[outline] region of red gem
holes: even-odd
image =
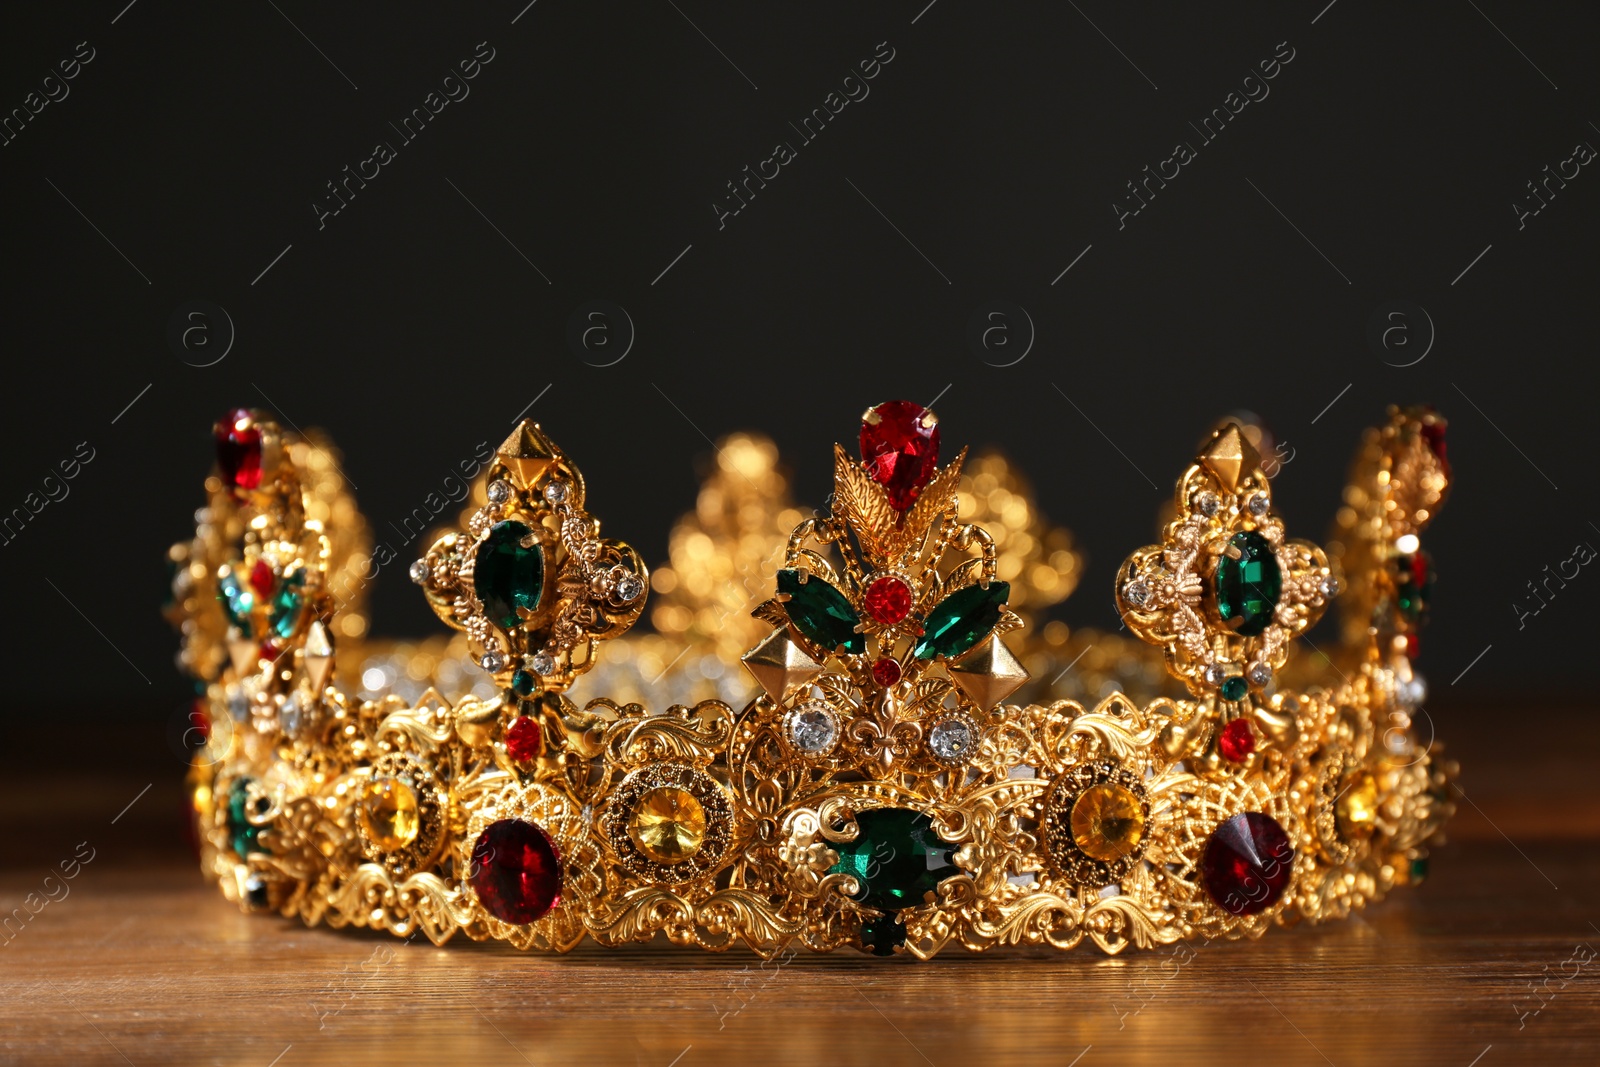
[[[1403,558],[1408,569],[1413,583],[1419,590],[1426,588],[1429,584],[1429,558],[1427,554],[1419,551]]]
[[[860,436],[860,447],[863,461],[869,475],[886,489],[890,505],[902,513],[910,508],[934,475],[939,442],[939,430],[929,411],[909,401],[890,401],[870,409],[863,421]]]
[[[1420,642],[1418,633],[1414,631],[1404,635],[1405,645],[1405,654],[1409,660],[1413,660],[1417,659],[1420,651]]]
[[[506,731],[506,749],[511,758],[518,762],[529,762],[537,758],[542,751],[542,731],[539,723],[532,718],[524,716],[515,720]]]
[[[1211,833],[1202,857],[1201,871],[1206,889],[1218,906],[1236,916],[1256,914],[1268,908],[1282,896],[1290,881],[1295,853],[1286,833],[1274,819],[1262,813],[1248,812],[1233,816]]]
[[[260,486],[262,474],[261,464],[262,454],[261,432],[250,412],[244,408],[231,411],[216,425],[215,434],[218,464],[225,482],[234,489],[253,490]]]
[[[1244,762],[1256,749],[1256,739],[1248,719],[1238,718],[1226,724],[1221,732],[1218,743],[1218,750],[1225,759],[1237,763]]]
[[[502,819],[489,825],[477,838],[472,851],[468,880],[485,910],[507,924],[524,925],[538,920],[558,904],[561,885],[560,859],[555,846],[546,832],[535,824],[518,819]]]
[[[902,622],[910,612],[912,600],[912,591],[908,583],[898,576],[886,575],[874,579],[868,586],[863,599],[863,605],[870,618],[881,626],[890,627]]]
[[[262,660],[272,662],[276,660],[280,654],[280,650],[275,641],[268,639],[262,641],[259,646],[259,655]]]
[[[872,674],[875,681],[882,687],[887,689],[898,683],[902,675],[901,667],[896,660],[885,657],[875,661],[872,667]]]
[[[1439,461],[1447,479],[1451,477],[1451,469],[1447,454],[1446,429],[1445,422],[1424,423],[1421,427],[1421,433],[1426,444]]]
[[[251,585],[260,597],[264,599],[270,596],[275,583],[275,577],[270,566],[263,560],[258,560],[251,569],[249,580]]]
[[[198,738],[200,743],[194,747],[198,748],[210,740],[211,725],[205,701],[197,698],[193,704],[189,713],[190,729]]]

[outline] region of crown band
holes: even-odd
[[[788,503],[770,446],[749,437],[727,442],[695,512],[673,535],[672,564],[652,578],[632,547],[600,536],[580,470],[535,424],[521,423],[479,475],[461,528],[439,536],[409,572],[456,638],[386,646],[370,640],[362,596],[371,543],[327,442],[287,433],[259,412],[233,411],[217,427],[218,462],[193,540],[176,545],[173,607],[207,739],[190,771],[205,872],[246,909],[445,941],[457,933],[550,951],[667,938],[715,950],[741,942],[769,958],[791,946],[931,956],[947,945],[1092,944],[1109,953],[1192,938],[1259,936],[1269,925],[1337,918],[1423,876],[1429,842],[1452,812],[1450,768],[1411,729],[1424,689],[1412,666],[1433,580],[1419,537],[1449,492],[1442,420],[1428,408],[1397,409],[1362,441],[1329,550],[1287,537],[1259,459],[1260,428],[1224,424],[1182,476],[1161,543],[1135,551],[1117,573],[1116,603],[1132,637],[1027,628],[1028,617],[1071,592],[1080,564],[1065,533],[1045,526],[1003,460],[960,454],[938,466],[940,426],[930,410],[896,401],[866,411],[857,459],[835,446],[833,510],[806,515]],[[1343,612],[1341,648],[1321,668],[1293,646],[1337,597]],[[627,636],[655,586],[657,635]],[[695,688],[695,697],[653,714],[640,701]],[[578,705],[568,693],[591,683],[610,693]],[[735,713],[739,676],[760,687]]]

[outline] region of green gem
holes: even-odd
[[[535,677],[528,671],[519,669],[512,675],[511,687],[518,696],[527,696],[531,694],[535,685]]]
[[[1433,566],[1431,557],[1425,552],[1397,556],[1395,563],[1397,570],[1396,591],[1397,606],[1407,619],[1413,622],[1420,620],[1426,613],[1433,591]]]
[[[304,570],[296,570],[284,576],[277,592],[272,599],[269,623],[272,633],[281,638],[290,638],[298,627],[304,602],[302,592],[305,576]]]
[[[873,955],[886,957],[894,955],[894,948],[904,944],[907,938],[907,931],[904,923],[891,915],[885,915],[862,922],[860,933],[862,945],[870,949]]]
[[[477,596],[483,604],[489,620],[504,630],[510,631],[521,623],[519,608],[534,611],[538,606],[543,593],[544,563],[542,548],[536,543],[526,547],[521,543],[533,533],[526,524],[508,520],[495,524],[476,553],[474,579]]]
[[[1248,692],[1248,682],[1241,676],[1233,676],[1224,680],[1220,688],[1221,695],[1226,700],[1236,702],[1244,699]]]
[[[231,567],[219,580],[219,598],[230,621],[248,634],[250,630],[250,616],[255,603],[255,596],[253,591],[241,578],[237,570]]]
[[[1424,856],[1411,859],[1409,863],[1409,879],[1412,884],[1420,884],[1427,878],[1429,871],[1429,858]]]
[[[826,650],[833,651],[842,645],[847,653],[862,654],[866,651],[865,634],[856,631],[860,618],[845,596],[826,581],[812,574],[803,584],[797,569],[781,569],[777,575],[777,590],[790,598],[783,603],[788,617],[807,639]]]
[[[853,841],[832,844],[841,858],[828,872],[852,875],[861,886],[855,899],[865,905],[887,911],[924,904],[924,897],[946,878],[958,872],[952,860],[957,847],[938,838],[931,817],[907,808],[878,808],[858,813],[856,820],[860,832]]]
[[[248,807],[251,802],[249,787],[255,780],[247,778],[236,778],[229,789],[226,823],[232,848],[242,860],[251,852],[263,852],[258,840],[262,828],[251,824],[247,816]],[[265,798],[257,797],[255,802],[258,806],[267,804]]]
[[[999,621],[1001,612],[1009,597],[1009,583],[992,580],[986,590],[979,585],[967,586],[949,595],[930,612],[925,622],[923,634],[914,647],[914,654],[918,659],[929,660],[939,656],[954,658],[969,650],[987,635]]]
[[[1281,590],[1281,573],[1273,547],[1256,531],[1242,531],[1229,539],[1229,547],[1238,557],[1226,552],[1218,561],[1215,576],[1216,607],[1219,615],[1240,636],[1259,636],[1271,622]]]

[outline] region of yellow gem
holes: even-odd
[[[653,789],[643,796],[634,810],[628,824],[629,836],[642,853],[652,860],[668,864],[680,862],[694,855],[700,848],[706,835],[707,823],[704,807],[692,794],[679,787],[666,786]]]
[[[1102,783],[1085,790],[1073,804],[1070,819],[1073,840],[1081,851],[1093,859],[1105,862],[1114,862],[1130,855],[1136,850],[1143,836],[1145,824],[1139,799],[1128,788],[1112,783]]]
[[[1335,804],[1336,823],[1341,836],[1349,840],[1364,839],[1371,835],[1375,827],[1378,802],[1377,793],[1378,787],[1376,779],[1371,772],[1364,772],[1348,783]]]
[[[357,810],[362,830],[369,841],[383,851],[392,852],[409,846],[417,837],[419,830],[419,805],[415,792],[403,782],[393,779],[381,779],[368,782],[364,787]]]

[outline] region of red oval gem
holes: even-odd
[[[515,720],[506,731],[506,747],[508,755],[517,762],[529,762],[537,758],[542,751],[542,730],[538,722],[531,717],[523,716]]]
[[[901,667],[896,660],[885,657],[875,661],[872,667],[872,675],[877,684],[886,689],[891,687],[898,683],[902,676]]]
[[[215,428],[215,437],[218,465],[224,481],[233,489],[252,490],[260,486],[262,474],[262,447],[261,432],[249,410],[240,408],[228,412]]]
[[[263,560],[258,560],[252,567],[249,578],[250,584],[260,597],[264,599],[270,597],[275,584],[275,576],[270,566]]]
[[[1420,651],[1420,641],[1418,633],[1415,630],[1404,635],[1405,643],[1405,654],[1409,660],[1414,660],[1418,658]]]
[[[513,925],[525,925],[538,920],[558,904],[561,885],[561,867],[556,847],[546,832],[535,824],[518,819],[503,819],[490,824],[479,836],[472,850],[468,880],[483,907],[498,919]]]
[[[1295,853],[1286,833],[1276,820],[1262,813],[1248,812],[1233,816],[1213,831],[1203,853],[1201,871],[1207,891],[1217,905],[1234,916],[1252,915],[1267,909],[1281,898],[1291,878]]]
[[[912,590],[906,581],[896,575],[886,575],[874,579],[868,586],[863,598],[863,607],[870,618],[879,625],[887,627],[896,625],[904,620],[910,612],[912,601]]]
[[[890,505],[899,511],[906,511],[912,506],[935,472],[939,442],[938,422],[927,409],[909,401],[890,401],[870,409],[863,418],[860,441],[862,459],[869,475],[886,489]]]
[[[1218,750],[1225,759],[1236,763],[1245,761],[1254,751],[1256,746],[1256,739],[1248,719],[1238,718],[1226,724],[1221,732],[1218,742]]]

